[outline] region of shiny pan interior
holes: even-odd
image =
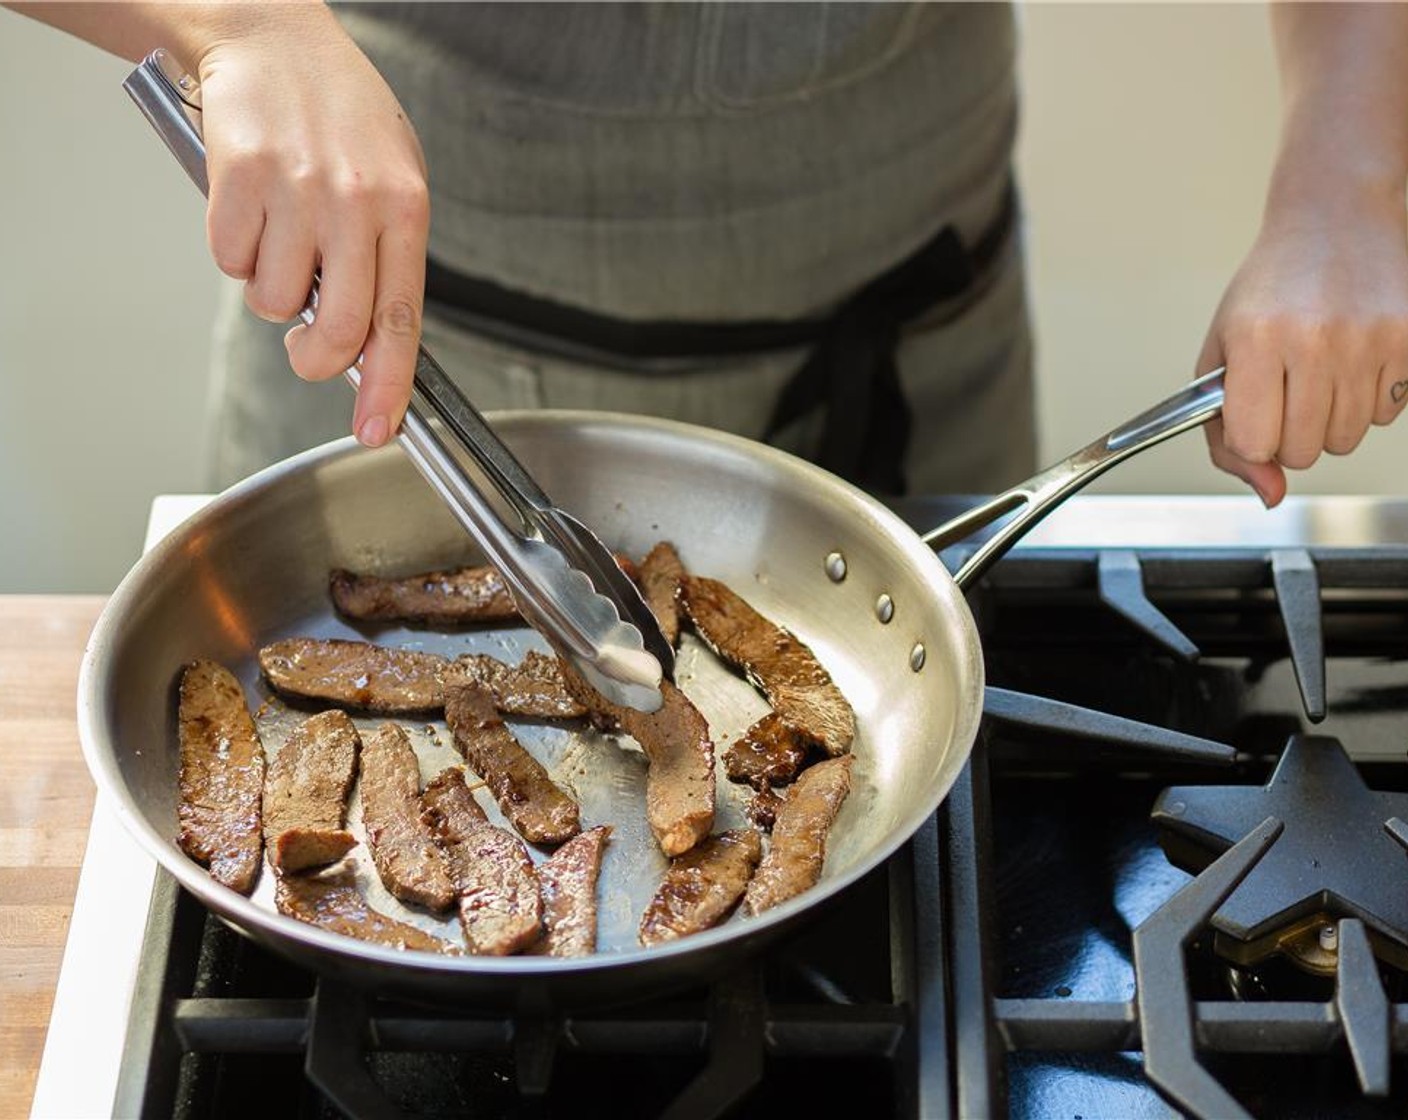
[[[646,951],[637,942],[638,919],[667,867],[644,821],[644,759],[635,745],[580,728],[510,720],[521,741],[581,803],[583,827],[613,825],[599,889],[599,951],[581,959],[446,957],[384,948],[328,933],[275,913],[269,868],[250,899],[218,885],[175,846],[178,757],[175,692],[182,665],[199,656],[217,659],[239,675],[271,757],[300,711],[273,698],[255,663],[259,646],[286,635],[342,636],[445,653],[486,652],[510,661],[544,643],[526,627],[438,632],[392,626],[356,626],[335,615],[326,590],[330,567],[398,574],[477,561],[473,545],[396,446],[370,452],[345,439],[275,465],[221,495],[141,559],[110,600],[89,642],[80,677],[79,714],[84,752],[96,780],[140,842],[190,891],[237,929],[308,966],[378,990],[436,1000],[566,1004],[630,998],[646,990],[706,979],[880,863],[907,839],[948,792],[966,758],[980,718],[983,672],[975,629],[964,599],[934,554],[884,506],[815,467],[753,442],[671,422],[602,413],[528,412],[494,416],[495,426],[555,500],[595,528],[608,545],[638,558],[660,539],[674,541],[690,571],[721,579],[810,645],[858,712],[853,789],[834,826],[822,881],[811,891],[761,916],[736,915],[714,930]],[[757,692],[689,635],[682,642],[676,680],[704,711],[720,751],[768,708]],[[460,942],[457,925],[398,904],[382,887],[363,845],[354,850],[358,879],[375,907]],[[403,719],[428,777],[460,759],[441,720]],[[728,782],[719,766],[717,829],[743,825],[748,788]],[[486,791],[478,799],[498,824],[503,820]],[[894,606],[886,622],[876,604],[884,594]],[[361,829],[354,794],[350,828]],[[356,717],[363,729],[381,719]]]

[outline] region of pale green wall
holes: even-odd
[[[0,591],[109,590],[139,553],[149,499],[155,492],[201,488],[200,452],[208,337],[216,279],[203,246],[203,203],[119,87],[129,65],[12,13],[0,12]]]
[[[1028,193],[1031,288],[1035,298],[1044,457],[1062,456],[1191,376],[1213,309],[1256,233],[1278,129],[1278,89],[1264,5],[1035,5],[1024,8],[1024,115],[1019,164]],[[1291,476],[1291,493],[1404,493],[1408,428],[1401,420],[1394,429],[1373,429],[1353,457],[1325,457],[1309,472]],[[1192,433],[1132,460],[1095,485],[1106,492],[1247,492],[1208,466],[1202,438]]]

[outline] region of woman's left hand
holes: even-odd
[[[1356,448],[1371,424],[1388,425],[1408,403],[1408,236],[1403,198],[1389,196],[1377,203],[1362,198],[1356,206],[1309,206],[1269,213],[1260,236],[1222,298],[1199,359],[1198,372],[1226,365],[1224,417],[1209,424],[1206,431],[1212,462],[1250,484],[1269,508],[1280,502],[1286,491],[1285,469],[1307,469],[1324,452],[1342,456]]]

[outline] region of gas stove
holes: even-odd
[[[520,1017],[400,1004],[315,978],[232,933],[144,859],[99,801],[35,1102],[34,1115],[244,1116],[261,1109],[284,1115],[764,1116],[802,1108],[906,1116],[1400,1116],[1408,1098],[1408,519],[1408,502],[1342,498],[1294,500],[1268,515],[1250,498],[1075,498],[989,574],[970,598],[983,640],[989,683],[980,742],[947,802],[894,859],[812,917],[796,935],[715,984],[650,1002],[581,1015]],[[909,501],[901,512],[926,529],[968,504],[960,498]],[[158,500],[152,540],[200,499]]]

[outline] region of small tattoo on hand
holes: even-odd
[[[1401,403],[1408,394],[1408,380],[1402,380],[1391,385],[1390,390],[1391,399],[1396,404]]]

